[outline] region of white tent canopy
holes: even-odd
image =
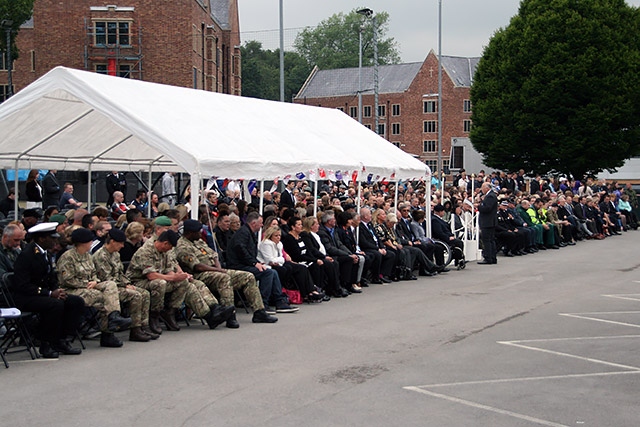
[[[139,170],[182,171],[206,177],[215,176],[234,179],[270,179],[318,169],[348,171],[361,170],[388,178],[395,172],[395,179],[409,179],[429,176],[428,167],[337,110],[260,100],[108,76],[61,67],[57,67],[0,105],[0,167],[27,169],[35,168],[73,170]]]

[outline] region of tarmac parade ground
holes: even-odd
[[[10,369],[0,368],[0,418],[5,426],[260,426],[486,426],[495,427],[562,426],[637,427],[640,374],[640,253],[637,249],[640,233],[631,231],[619,236],[516,258],[499,257],[497,266],[470,265],[464,270],[384,286],[372,285],[361,294],[320,304],[302,305],[299,313],[279,315],[275,325],[251,324],[251,316],[238,309],[239,331],[220,327],[213,332],[196,322],[178,332],[164,332],[159,340],[147,343],[126,342],[122,349],[100,348],[97,341],[86,342],[88,348],[79,356],[63,356],[58,360],[30,360],[25,352],[9,356]]]

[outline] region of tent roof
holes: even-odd
[[[338,110],[235,96],[108,76],[61,67],[57,67],[0,105],[0,167],[27,169],[33,168],[75,170],[86,170],[91,162],[91,170],[144,170],[179,171],[235,179],[270,179],[318,169],[349,171],[366,169],[366,173],[389,178],[394,172],[397,179],[419,178],[430,174],[427,166],[391,144]]]

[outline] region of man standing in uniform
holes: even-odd
[[[477,263],[483,265],[492,264],[497,264],[496,252],[497,252],[495,237],[495,228],[497,224],[497,196],[492,190],[491,183],[486,182],[481,185],[481,191],[484,196],[478,208],[479,215],[478,220],[480,231],[480,237],[483,247],[483,259]]]
[[[114,281],[99,281],[93,261],[89,252],[93,238],[93,234],[89,229],[79,228],[72,232],[71,237],[74,247],[64,252],[57,262],[58,270],[58,278],[62,287],[66,289],[67,293],[81,297],[84,301],[86,306],[96,308],[100,314],[99,318],[101,333],[100,346],[105,347],[120,347],[124,344],[113,333],[129,328],[131,324],[131,319],[120,316],[120,307],[117,286]]]
[[[84,302],[82,298],[72,295],[68,295],[65,290],[58,287],[58,280],[50,252],[55,246],[59,237],[55,230],[58,223],[41,223],[31,228],[29,236],[33,239],[18,256],[14,265],[14,275],[10,288],[18,309],[39,313],[40,319],[40,333],[41,343],[39,351],[44,358],[57,358],[60,352],[69,355],[80,354],[82,350],[71,347],[70,342],[74,337],[84,309]]]
[[[43,192],[43,209],[46,209],[50,206],[58,206],[61,194],[61,190],[60,185],[55,175],[57,172],[57,170],[49,170],[44,177],[42,182]]]
[[[201,238],[202,224],[198,221],[189,219],[183,222],[184,235],[179,239],[176,249],[176,255],[180,264],[186,272],[193,274],[194,278],[205,283],[211,291],[216,291],[220,296],[220,303],[224,306],[232,306],[234,301],[234,290],[242,291],[254,311],[252,322],[257,323],[276,323],[277,318],[266,313],[259,289],[254,276],[249,272],[237,270],[226,270],[222,268],[218,259],[218,254],[210,248]],[[226,326],[230,328],[237,328],[239,325],[234,315],[227,320]]]
[[[120,259],[119,251],[124,245],[126,238],[125,233],[118,229],[111,229],[108,234],[104,245],[92,256],[97,272],[98,279],[104,281],[109,280],[113,280],[118,287],[119,298],[121,303],[125,302],[129,302],[129,310],[132,321],[129,338],[130,341],[147,342],[152,339],[156,339],[160,336],[150,331],[149,326],[149,316],[150,296],[147,290],[132,285],[130,280],[124,275],[122,263]]]
[[[123,193],[123,199],[126,199],[127,182],[124,174],[121,174],[117,171],[112,171],[106,178],[106,187],[108,195],[107,208],[110,208],[114,202],[114,198],[113,196],[114,192],[119,191]]]

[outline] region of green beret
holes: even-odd
[[[161,226],[172,226],[172,223],[170,218],[166,216],[160,216],[155,219],[155,224]]]
[[[54,214],[56,215],[52,215],[49,220],[52,222],[55,222],[59,225],[64,223],[67,222],[67,217],[66,219],[65,215],[59,214]]]

